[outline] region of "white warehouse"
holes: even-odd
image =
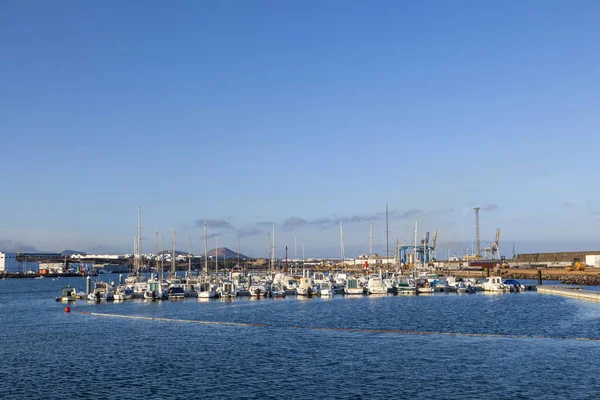
[[[21,265],[17,262],[16,257],[16,253],[10,253],[0,252],[0,272],[9,272],[13,273],[15,272],[19,272]]]

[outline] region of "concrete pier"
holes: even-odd
[[[537,289],[538,292],[544,294],[549,294],[558,295],[575,298],[597,301],[600,301],[600,292],[587,291],[580,288],[570,288],[547,286],[538,286]]]

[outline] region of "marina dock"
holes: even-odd
[[[547,294],[558,295],[575,298],[597,301],[600,301],[600,292],[596,292],[587,290],[584,290],[580,288],[570,288],[550,286],[538,286],[537,289],[538,293]]]

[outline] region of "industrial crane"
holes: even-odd
[[[484,253],[486,259],[487,257],[488,251],[492,260],[498,259],[499,249],[500,231],[499,227],[496,231],[496,234],[495,241],[491,243],[488,247],[484,248]]]

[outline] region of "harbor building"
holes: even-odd
[[[18,254],[9,252],[0,252],[0,273],[26,273],[30,271],[37,274],[39,267],[39,263],[36,261],[32,261],[24,259],[18,260],[17,258]]]
[[[19,272],[19,268],[20,266],[16,259],[16,253],[0,252],[0,272],[8,272],[12,273]]]

